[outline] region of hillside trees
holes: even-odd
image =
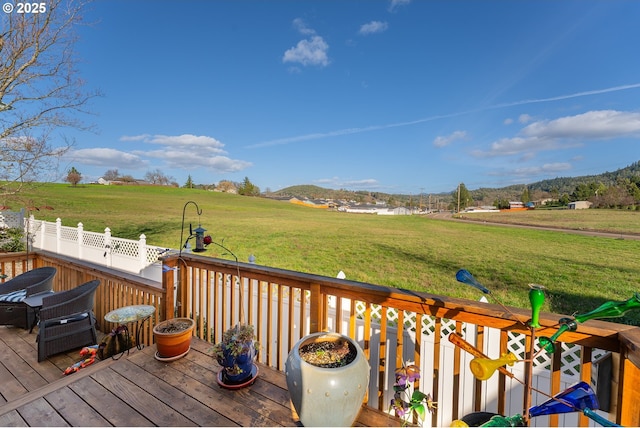
[[[120,175],[118,169],[111,169],[106,171],[102,177],[104,180],[109,181],[115,181],[119,179]]]
[[[176,180],[172,177],[168,176],[159,169],[154,169],[156,170],[148,171],[145,175],[145,180],[151,183],[157,185],[169,185]]]
[[[7,195],[17,194],[25,186],[35,181],[52,181],[56,179],[53,175],[57,168],[57,161],[73,144],[64,138],[55,145],[52,140],[53,131],[68,128],[85,129],[76,112],[83,112],[90,99],[97,94],[86,91],[76,68],[77,55],[74,50],[76,39],[74,29],[82,20],[83,3],[60,0],[52,0],[41,4],[45,6],[41,13],[3,13],[0,18],[0,115],[0,194]]]

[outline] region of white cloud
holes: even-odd
[[[206,168],[217,173],[237,172],[252,166],[251,162],[229,158],[225,155],[224,144],[212,137],[187,134],[173,136],[163,135],[142,134],[135,136],[121,136],[120,141],[126,142],[136,142],[135,149],[127,152],[110,148],[98,148],[77,150],[70,153],[69,157],[72,161],[87,165],[105,166],[110,168],[133,169],[147,168],[151,167],[152,160],[161,160],[163,165],[153,165],[163,169],[172,169],[191,170],[197,168]],[[144,150],[145,145],[163,146],[161,149]]]
[[[535,122],[529,125],[522,130],[522,134],[526,136],[553,138],[607,139],[625,136],[640,136],[640,113],[625,112],[610,110],[603,110],[599,111],[592,111],[574,116],[564,117],[549,121],[543,121]]]
[[[549,150],[557,150],[563,148],[579,146],[581,144],[574,142],[563,142],[556,140],[547,138],[527,137],[514,137],[510,138],[502,138],[492,143],[488,151],[478,150],[471,152],[472,156],[480,158],[503,156],[510,156],[526,153],[531,158],[531,154],[526,152],[537,152]]]
[[[299,18],[295,18],[293,21],[293,25],[295,29],[299,32],[304,35],[314,35],[316,34],[315,30],[307,26],[303,19]]]
[[[149,134],[140,134],[142,135],[132,136],[124,136],[120,138],[120,141],[143,141],[151,137]]]
[[[527,152],[537,152],[579,146],[588,141],[609,139],[623,137],[640,138],[640,113],[604,110],[602,111],[592,111],[577,115],[564,117],[552,120],[537,121],[528,125],[521,130],[518,136],[500,139],[492,143],[488,151],[476,150],[471,154],[476,157],[489,157],[515,155]]]
[[[448,145],[457,140],[466,138],[467,134],[465,131],[456,131],[451,134],[447,136],[439,136],[434,139],[433,145],[437,147],[444,147]]]
[[[389,9],[387,9],[391,12],[395,11],[397,7],[409,4],[412,1],[410,0],[391,0],[390,3]]]
[[[147,163],[140,156],[130,153],[108,148],[90,148],[84,149],[74,150],[67,155],[71,161],[87,165],[102,166],[112,167],[117,165],[118,167],[127,168],[136,168]]]
[[[198,136],[190,134],[184,134],[176,136],[156,135],[143,134],[139,136],[124,136],[119,139],[122,141],[140,141],[145,143],[162,145],[173,148],[179,148],[183,151],[197,151],[220,154],[227,153],[223,150],[224,144],[214,138],[207,136]]]
[[[515,176],[520,178],[518,179],[552,175],[564,172],[572,169],[571,163],[561,162],[556,163],[547,163],[539,166],[521,167],[522,168],[508,169],[492,172],[488,175],[497,176],[502,176],[511,177]]]
[[[164,146],[162,150],[136,150],[131,152],[141,157],[147,157],[162,160],[169,168],[192,169],[201,167],[209,168],[218,173],[236,172],[250,167],[253,163],[245,161],[232,159],[222,155],[227,153],[224,149],[224,144],[215,138],[207,136],[199,136],[191,134],[185,134],[174,136],[144,134],[140,136],[127,136],[121,137],[121,141],[141,141],[145,143]]]
[[[301,63],[304,67],[308,65],[327,66],[329,63],[328,53],[329,46],[322,37],[316,35],[308,39],[300,40],[296,46],[289,49],[283,54],[283,62]]]
[[[322,37],[317,35],[316,31],[308,26],[302,18],[294,18],[293,23],[294,29],[304,36],[310,36],[307,38],[299,41],[296,46],[285,51],[282,60],[285,63],[298,63],[304,66],[312,65],[321,66],[327,66],[329,63],[328,52],[329,46]],[[301,71],[297,68],[292,68],[292,71]]]
[[[177,148],[172,148],[167,150],[157,150],[143,153],[149,157],[162,160],[171,168],[177,168],[185,170],[192,170],[196,168],[209,168],[218,173],[237,172],[250,167],[253,163],[245,161],[231,159],[225,156],[216,155],[214,156],[203,156],[202,152],[192,151],[184,151]]]
[[[503,122],[504,125],[509,125],[513,123],[514,122],[513,119],[509,118],[506,118]]]
[[[379,33],[386,31],[388,28],[387,22],[375,21],[370,22],[362,25],[359,30],[359,34],[364,35]]]
[[[518,122],[522,124],[525,124],[531,122],[533,119],[533,117],[527,114],[521,114],[518,119]]]

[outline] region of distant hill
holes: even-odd
[[[493,201],[498,198],[502,198],[512,200],[519,200],[526,186],[527,187],[533,200],[544,198],[552,194],[560,195],[573,193],[578,185],[582,184],[597,183],[601,183],[608,187],[615,185],[618,180],[627,178],[640,176],[640,160],[624,168],[611,172],[606,172],[596,175],[592,175],[572,177],[558,177],[528,184],[513,185],[501,188],[482,188],[469,191],[475,201]]]
[[[354,191],[343,189],[328,189],[313,185],[297,185],[288,187],[272,193],[268,196],[285,197],[290,197],[314,199],[326,199],[365,202],[385,201],[391,205],[403,205],[412,200],[416,206],[419,195],[392,194],[372,191]]]
[[[528,184],[513,185],[500,188],[479,188],[474,190],[468,189],[474,201],[482,201],[489,204],[499,198],[511,200],[519,200],[526,186],[533,199],[548,197],[551,193],[564,194],[571,194],[579,184],[587,184],[592,182],[601,183],[608,187],[615,184],[620,179],[640,176],[640,160],[624,168],[611,172],[605,172],[600,174],[574,177],[559,177]],[[420,195],[392,194],[377,192],[328,189],[314,185],[295,185],[273,192],[269,196],[306,198],[311,199],[354,200],[361,202],[370,202],[377,200],[403,205],[410,201],[415,205],[419,204]],[[445,203],[453,200],[452,194],[455,189],[448,193],[431,194]],[[429,194],[423,194],[423,204],[427,204],[424,199]]]

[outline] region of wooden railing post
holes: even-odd
[[[161,321],[173,318],[175,313],[175,298],[174,300],[175,282],[174,278],[177,265],[177,259],[172,259],[170,260],[163,260],[162,273],[162,287],[165,291],[165,298],[161,308],[160,318],[159,321]]]
[[[312,283],[310,286],[310,312],[309,316],[310,320],[310,333],[318,332],[323,330],[324,326],[323,315],[323,302],[321,288],[320,284]]]
[[[629,332],[621,332],[619,335],[621,343],[619,381],[617,411],[617,423],[623,426],[640,426],[640,391],[637,386],[640,382],[640,331],[636,330]]]

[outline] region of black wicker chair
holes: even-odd
[[[12,325],[27,329],[32,325],[35,315],[35,311],[23,303],[24,298],[40,293],[52,290],[54,277],[57,271],[55,267],[42,267],[28,271],[0,284],[0,325]]]
[[[95,316],[93,312],[95,292],[100,283],[98,279],[83,284],[73,289],[52,294],[44,298],[42,307],[39,312],[38,353],[38,361],[42,361],[52,355],[89,345],[95,345],[97,341]]]

